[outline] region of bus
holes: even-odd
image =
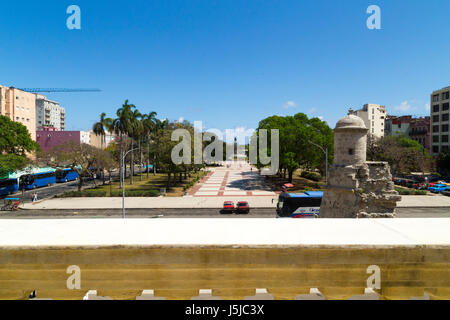
[[[19,190],[18,180],[16,179],[4,179],[0,180],[0,196],[9,195],[15,193]]]
[[[77,180],[79,176],[77,172],[75,170],[68,168],[69,169],[57,170],[56,173],[56,182],[60,183],[64,182],[75,181]]]
[[[320,209],[323,193],[322,191],[309,191],[301,194],[298,194],[282,192],[279,197],[276,210],[277,214],[277,218],[282,218],[286,217],[295,218],[313,218],[318,217]]]
[[[20,178],[20,188],[22,189],[26,189],[28,190],[46,186],[50,186],[56,183],[56,176],[55,172],[43,172],[41,173],[30,174],[22,175]]]

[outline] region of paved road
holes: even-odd
[[[78,191],[78,181],[73,182],[63,183],[58,183],[49,187],[37,188],[39,189],[25,191],[25,203],[32,203],[32,193],[37,192],[38,196],[38,200],[44,199],[46,198],[50,198],[58,194],[62,194],[66,192],[73,191]],[[16,198],[20,198],[22,201],[22,193],[21,191],[14,194],[7,196],[0,196],[0,203],[3,203],[2,199],[10,197]],[[92,181],[83,181],[83,187],[93,186],[94,185]],[[97,184],[102,184],[101,180],[96,180]]]
[[[251,210],[250,215],[225,214],[221,214],[219,209],[126,209],[126,215],[129,218],[221,218],[275,218],[275,210],[272,208],[260,208]],[[77,218],[122,218],[122,213],[121,209],[113,209],[103,210],[89,209],[87,210],[20,210],[17,212],[0,212],[0,219],[15,219],[19,218],[28,219],[54,219]],[[397,208],[399,218],[450,218],[450,208]]]

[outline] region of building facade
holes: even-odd
[[[59,103],[54,101],[48,100],[45,96],[41,95],[36,95],[36,127],[39,127],[43,126],[48,127],[53,127],[61,131],[65,131],[65,108],[61,107]]]
[[[409,137],[414,140],[421,144],[429,152],[431,152],[431,143],[430,126],[431,120],[430,122],[430,117],[423,117],[419,118],[415,118],[411,120],[410,126]]]
[[[12,120],[20,123],[27,127],[32,139],[36,141],[36,95],[32,93],[26,92],[12,87],[0,86],[0,114],[7,117]]]
[[[384,137],[385,133],[386,107],[376,104],[365,104],[362,109],[356,111],[356,115],[362,119],[368,129],[368,134],[374,137],[379,138]]]
[[[416,141],[420,143],[426,150],[431,151],[430,136],[430,117],[424,117],[414,118],[410,115],[403,116],[387,116],[385,126],[385,132],[386,136],[398,136],[403,135],[407,136],[411,139]]]
[[[450,93],[450,86],[442,89],[434,91],[431,95],[430,111],[431,121],[431,156],[438,156],[440,153],[449,151],[449,115]]]
[[[90,133],[82,131],[57,131],[52,127],[43,128],[43,130],[37,131],[36,136],[36,140],[41,147],[42,151],[48,151],[59,145],[64,144],[69,142],[73,142],[79,144],[85,143],[86,144],[90,144]]]

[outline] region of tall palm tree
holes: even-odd
[[[100,135],[101,137],[101,149],[103,149],[103,145],[105,141],[106,136],[106,132],[105,129],[110,130],[111,129],[111,125],[113,121],[111,118],[106,118],[106,113],[102,113],[100,116],[100,120],[93,125],[93,129],[92,129],[95,135]]]
[[[148,114],[143,116],[142,123],[143,121],[143,133],[146,137],[148,154],[147,159],[147,178],[149,178],[149,174],[150,154],[150,145],[151,135],[155,129],[156,121],[157,121],[156,117],[157,113],[155,112],[151,112]]]
[[[168,128],[169,124],[168,118],[163,121],[159,120],[160,119],[155,119],[155,122],[153,134],[153,138],[155,145],[154,161],[153,168],[153,174],[156,175],[156,166],[158,159],[157,152],[158,154],[158,149],[163,132]]]
[[[136,109],[134,110],[133,110],[130,116],[130,124],[127,132],[129,136],[131,139],[131,147],[130,151],[134,149],[134,142],[138,137],[139,133],[141,130],[142,124],[139,119],[142,117],[141,113]],[[134,151],[131,151],[130,160],[130,166],[131,170],[130,177],[130,182],[131,186],[133,184],[134,166]],[[133,104],[132,107],[136,108]]]
[[[124,182],[122,178],[123,156],[123,141],[124,137],[128,132],[131,125],[132,110],[133,105],[130,105],[128,100],[126,100],[122,107],[117,110],[116,114],[117,118],[113,120],[111,128],[114,133],[119,135],[120,143],[120,166],[119,170],[120,180],[120,187],[122,188]]]

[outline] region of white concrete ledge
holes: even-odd
[[[57,220],[0,220],[0,249],[31,247],[62,247],[85,246],[105,247],[114,246],[277,246],[450,246],[450,219],[159,219],[97,219],[66,220],[59,219]]]

